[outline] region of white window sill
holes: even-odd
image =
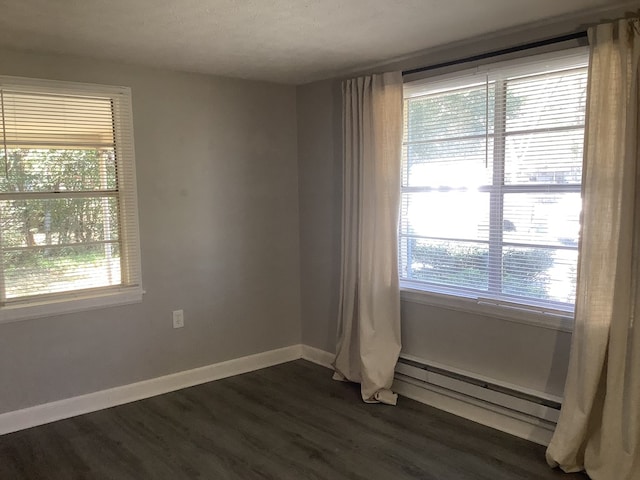
[[[93,292],[75,296],[66,296],[61,298],[12,304],[0,307],[0,324],[32,319],[72,313],[115,306],[137,303],[142,301],[143,290],[139,287],[128,287],[101,293]]]
[[[401,297],[403,301],[431,306],[489,317],[517,323],[566,332],[573,332],[573,315],[556,312],[529,309],[525,306],[521,307],[489,304],[478,299],[421,290],[408,285],[401,285]]]

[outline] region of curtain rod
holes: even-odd
[[[460,64],[481,60],[503,55],[517,52],[541,47],[576,39],[587,38],[587,31],[581,31],[574,33],[565,35],[512,47],[455,60],[408,70],[402,72],[403,76],[437,69]]]

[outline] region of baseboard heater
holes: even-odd
[[[404,355],[399,359],[396,369],[396,378],[429,389],[458,398],[466,399],[472,403],[480,403],[498,409],[502,412],[511,412],[519,417],[526,416],[537,422],[541,421],[551,425],[557,423],[562,399],[550,395],[518,388],[499,382],[480,377],[468,372],[448,368],[441,365],[426,363],[420,359],[412,358]]]

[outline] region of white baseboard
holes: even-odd
[[[302,345],[302,358],[311,362],[327,368],[333,368],[332,366],[335,356],[335,354],[310,346],[306,345]]]
[[[0,414],[0,435],[104,409],[212,381],[257,370],[271,366],[302,358],[303,354],[303,345],[291,346],[226,361],[194,369],[100,391],[6,413]]]
[[[330,369],[336,355],[310,346],[300,344],[235,359],[169,375],[23,409],[0,414],[0,435],[9,433],[159,395],[184,388],[256,370],[302,358]],[[552,434],[552,426],[524,415],[443,389],[406,378],[396,378],[393,387],[397,393],[420,402],[493,428],[543,445],[548,445]]]

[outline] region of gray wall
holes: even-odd
[[[141,236],[143,285],[147,292],[140,304],[0,325],[0,413],[142,380],[300,342],[300,316],[296,99],[295,87],[172,72],[76,58],[0,51],[0,74],[132,86]],[[182,329],[172,329],[171,310],[184,308],[186,326]]]
[[[338,302],[340,256],[341,148],[341,105],[340,78],[298,86],[298,128],[301,271],[302,288],[301,295],[302,338],[304,343],[334,353]],[[561,397],[564,387],[571,337],[570,333],[493,318],[403,301],[402,306],[403,353]],[[375,68],[370,71],[399,70],[434,64],[581,30],[585,24],[596,22],[601,18],[621,16],[623,9],[564,18],[551,22],[541,22],[526,29],[513,29],[481,38],[446,46]],[[567,48],[578,46],[577,41],[563,45]]]
[[[338,312],[338,290],[340,271],[342,183],[341,97],[340,83],[328,81],[315,83],[298,88],[298,146],[301,273],[302,343],[334,353],[336,333],[336,320]]]

